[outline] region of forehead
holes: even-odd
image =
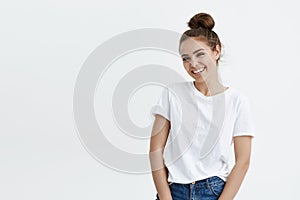
[[[195,50],[202,49],[208,50],[209,48],[207,44],[203,41],[194,39],[193,38],[189,38],[187,39],[181,43],[179,50],[179,53],[182,54],[192,54]]]

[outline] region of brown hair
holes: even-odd
[[[194,15],[187,24],[190,28],[189,30],[185,31],[182,35],[180,39],[180,44],[187,39],[193,37],[197,38],[198,40],[205,41],[212,51],[216,50],[216,46],[219,45],[221,51],[221,42],[217,34],[212,30],[214,27],[215,23],[213,19],[210,14],[204,13],[199,13],[195,15]],[[217,65],[220,58],[220,56],[217,61]]]

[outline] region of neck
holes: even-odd
[[[195,80],[194,83],[195,87],[202,93],[206,96],[211,96],[224,91],[227,88],[221,84],[219,80],[201,81],[199,81]]]

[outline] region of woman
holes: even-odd
[[[183,65],[187,73],[195,80],[191,81],[174,83],[164,89],[157,105],[153,107],[152,113],[155,117],[150,144],[149,158],[151,163],[153,180],[157,191],[156,198],[160,200],[182,200],[195,199],[212,200],[216,199],[223,200],[232,200],[237,193],[249,167],[251,148],[251,141],[254,134],[254,127],[248,98],[237,90],[223,85],[220,81],[218,75],[218,64],[221,53],[221,43],[217,34],[213,31],[214,21],[210,14],[200,13],[192,17],[188,23],[190,29],[184,32],[180,40],[179,51],[183,61]],[[234,166],[230,167],[232,144],[234,148],[235,161]]]

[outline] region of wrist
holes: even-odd
[[[160,200],[172,200],[172,196],[170,195],[168,196],[159,197]]]

